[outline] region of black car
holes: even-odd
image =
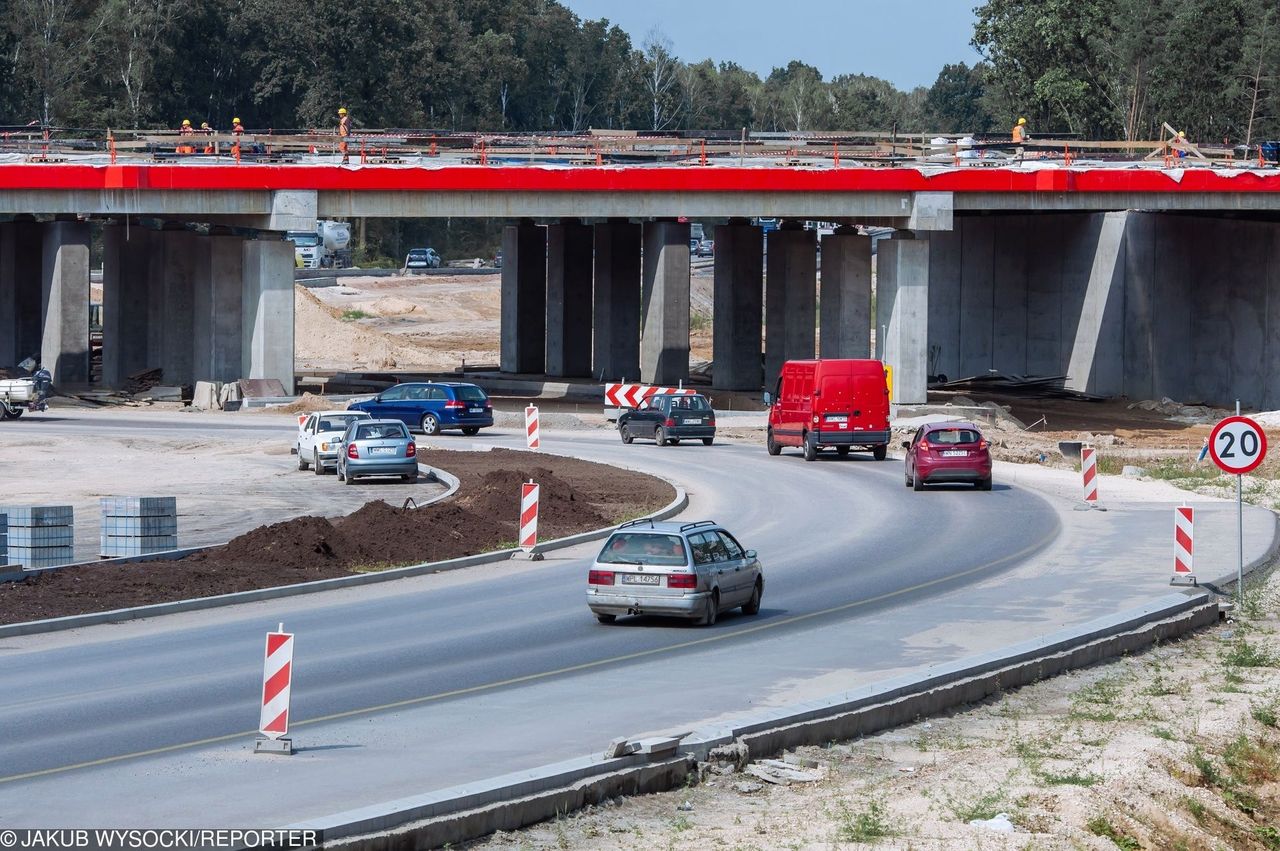
[[[629,445],[635,438],[654,439],[659,446],[678,445],[682,439],[701,439],[704,445],[712,445],[715,435],[715,413],[707,399],[700,394],[686,395],[663,394],[653,396],[643,401],[638,408],[625,411],[619,416],[617,424],[622,441]]]

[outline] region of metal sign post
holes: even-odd
[[[1267,449],[1267,442],[1265,433],[1256,421],[1240,415],[1240,404],[1237,399],[1236,415],[1220,421],[1211,432],[1208,445],[1209,453],[1215,464],[1226,473],[1233,474],[1237,476],[1237,514],[1238,560],[1237,583],[1239,605],[1243,607],[1243,510],[1242,483],[1243,475],[1258,467],[1264,460]]]

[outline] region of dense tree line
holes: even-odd
[[[1200,139],[1254,140],[1280,134],[1280,95],[1275,69],[1280,65],[1279,4],[1237,0],[986,0],[978,6],[973,42],[985,58],[976,66],[946,65],[932,86],[904,92],[883,79],[848,72],[825,80],[816,68],[795,60],[763,78],[733,63],[678,59],[660,32],[636,42],[607,20],[583,20],[552,0],[0,0],[0,123],[96,128],[175,127],[183,117],[225,128],[236,114],[254,129],[330,126],[336,104],[349,105],[359,126],[475,130],[579,131],[602,127],[734,135],[742,131],[867,130],[1005,132],[1018,115],[1027,114],[1035,131],[1099,138],[1152,138],[1166,121]]]

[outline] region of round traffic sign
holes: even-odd
[[[1220,421],[1212,430],[1209,440],[1209,452],[1214,463],[1227,473],[1236,474],[1248,473],[1260,465],[1265,457],[1267,446],[1266,435],[1258,423],[1247,417],[1233,416]]]

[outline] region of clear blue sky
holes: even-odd
[[[970,45],[976,0],[820,0],[814,3],[791,0],[735,0],[731,3],[702,0],[559,0],[583,19],[607,18],[628,32],[637,46],[655,25],[672,41],[674,53],[684,61],[734,61],[762,76],[796,58],[818,68],[826,80],[843,73],[862,73],[884,78],[904,89],[931,84],[944,64],[963,61],[971,65],[980,58]]]

